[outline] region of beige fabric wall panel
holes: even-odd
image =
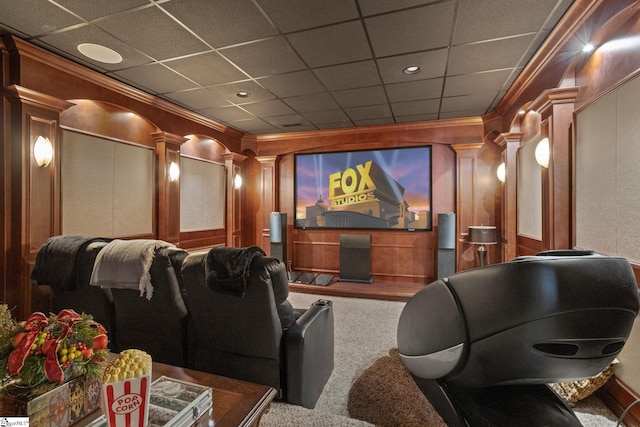
[[[640,122],[640,78],[636,78],[577,114],[576,129],[577,138],[576,151],[576,245],[581,248],[592,249],[604,254],[622,256],[634,262],[640,262],[640,246],[637,242],[637,237],[640,233],[640,222],[638,214],[640,210],[640,192],[637,187],[640,180]]]
[[[605,254],[616,255],[617,213],[616,177],[616,108],[615,95],[609,95],[577,115],[576,174],[576,245],[581,248],[592,249]]]
[[[152,150],[131,145],[115,143],[114,179],[114,211],[113,236],[124,236],[149,233],[153,233],[153,207],[154,171],[153,167],[155,154]]]
[[[640,262],[640,248],[637,237],[640,233],[640,191],[638,187],[640,178],[640,78],[636,78],[577,113],[576,119],[576,247],[590,249],[604,254],[624,257],[634,262]],[[620,362],[615,368],[615,375],[623,382],[634,390],[640,390],[640,366],[637,361],[640,350],[640,323],[637,318],[631,335],[618,358]]]
[[[62,233],[70,235],[103,236],[111,236],[113,229],[114,189],[113,174],[114,151],[112,145],[104,143],[98,139],[65,130],[62,137],[61,172],[62,214]]]
[[[518,234],[524,236],[542,241],[542,193],[541,166],[535,161],[535,148],[540,139],[537,139],[521,146],[517,153],[517,192]]]
[[[66,130],[63,131],[61,165],[62,211],[62,234],[108,237],[125,237],[131,235],[153,233],[153,168],[154,152],[150,149]]]
[[[180,216],[181,232],[191,231],[220,229],[224,228],[225,212],[225,165],[206,161],[198,160],[183,156],[181,160],[180,191]]]

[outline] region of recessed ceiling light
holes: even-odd
[[[411,75],[419,73],[420,71],[421,70],[419,66],[409,66],[402,70],[403,74]]]
[[[238,91],[235,95],[240,98],[247,98],[251,96],[252,95],[248,92],[244,91]]]
[[[107,47],[101,45],[90,43],[82,43],[77,46],[78,51],[90,59],[104,63],[112,64],[116,64],[122,62],[123,58],[119,53]]]

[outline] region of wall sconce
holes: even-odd
[[[178,164],[172,161],[169,166],[169,179],[171,182],[175,182],[179,179],[180,172]]]
[[[468,235],[469,243],[478,245],[477,251],[479,259],[479,265],[483,267],[486,263],[486,259],[487,249],[484,245],[490,245],[497,244],[497,232],[495,226],[482,226],[469,226],[469,230]]]
[[[537,145],[535,151],[535,157],[538,164],[544,168],[548,168],[550,159],[550,146],[549,139],[545,136]]]
[[[504,162],[502,162],[498,167],[496,173],[497,176],[499,180],[503,183],[505,182],[506,178],[506,166]]]
[[[45,167],[49,165],[53,157],[53,147],[51,142],[48,137],[38,136],[34,144],[33,149],[34,158],[38,166]]]
[[[234,178],[234,188],[236,189],[240,189],[242,185],[242,178],[240,174],[236,174]]]

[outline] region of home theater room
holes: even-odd
[[[640,234],[640,0],[0,0],[2,217],[0,272],[0,417],[35,426],[142,426],[146,425],[285,426],[532,426],[640,426],[640,324],[639,320]]]

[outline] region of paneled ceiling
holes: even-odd
[[[491,112],[574,0],[143,0],[0,0],[0,29],[154,95],[242,131],[255,135],[477,116]],[[77,48],[84,42],[109,47],[123,58],[120,63],[106,63],[87,58]],[[402,72],[408,65],[421,67],[415,75]],[[236,96],[245,91],[249,97]]]

